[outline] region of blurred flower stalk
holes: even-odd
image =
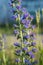
[[[0,51],[2,51],[2,62],[3,60],[2,65],[6,65],[6,61],[5,52],[5,47],[2,35],[0,33]]]
[[[39,34],[39,29],[40,17],[40,10],[39,8],[37,12],[36,10],[36,19],[38,27],[38,31],[37,31]]]

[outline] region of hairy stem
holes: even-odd
[[[19,23],[20,31],[21,43],[21,51],[23,47],[23,39],[22,28],[20,21],[20,15],[18,15],[19,17]],[[22,62],[21,65],[23,64],[23,57],[21,53],[21,58]]]

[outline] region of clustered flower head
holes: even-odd
[[[20,3],[21,3],[21,0],[11,0],[12,7],[16,8],[16,10],[13,10],[13,14],[15,14],[11,17],[14,18],[15,22],[13,25],[14,27],[14,33],[18,40],[19,38],[20,40],[19,44],[18,42],[16,42],[14,43],[15,49],[15,55],[18,56],[15,60],[17,64],[18,65],[19,65],[19,63],[22,65],[35,65],[37,62],[33,59],[35,59],[35,52],[37,52],[36,45],[35,47],[36,43],[37,42],[34,42],[35,35],[33,31],[33,29],[36,27],[31,24],[31,23],[33,19],[33,16],[30,15],[26,9],[27,8],[22,7]],[[14,3],[15,6],[13,6]]]

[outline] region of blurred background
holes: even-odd
[[[7,58],[8,60],[9,65],[11,65],[12,62],[13,62],[14,59],[14,52],[13,51],[14,51],[13,44],[16,41],[19,42],[19,40],[18,39],[16,39],[16,37],[13,35],[14,27],[13,27],[14,20],[12,19],[12,15],[13,15],[12,9],[11,6],[8,3],[10,2],[10,0],[0,0],[0,38],[1,40],[0,41],[4,41],[4,45],[6,45],[4,46],[5,48],[4,49],[7,51],[5,52],[7,56],[6,57],[5,59]],[[39,51],[37,52],[37,54],[36,54],[36,59],[38,60],[38,65],[43,65],[43,0],[22,0],[22,6],[26,8],[30,14],[34,16],[34,19],[33,19],[32,24],[35,24],[36,25],[36,28],[34,29],[34,32],[36,33],[36,38],[35,38],[35,41],[37,45],[36,46],[38,48]],[[2,55],[4,54],[2,52],[0,53],[0,58],[4,57]],[[0,59],[0,63],[2,63],[3,61],[1,62],[1,59]],[[1,37],[3,38],[1,39]],[[3,42],[2,42],[3,43]],[[6,46],[6,47],[5,47]],[[11,60],[10,59],[11,59]],[[13,59],[13,60],[12,60]],[[1,64],[0,64],[1,65]],[[2,64],[3,65],[3,64]],[[8,64],[7,64],[8,65]],[[14,65],[15,65],[15,64]]]

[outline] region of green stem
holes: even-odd
[[[23,47],[23,39],[22,28],[20,21],[20,15],[18,15],[19,17],[19,23],[20,31],[21,43],[21,50]],[[23,56],[21,54],[21,58],[22,62],[21,65],[23,65]]]
[[[38,24],[38,35],[39,33],[39,22]]]
[[[21,49],[23,46],[23,39],[22,28],[20,21],[20,15],[18,15],[19,17],[19,23],[20,31],[21,43]]]
[[[6,65],[6,61],[5,54],[4,43],[3,41],[2,46],[3,58],[4,65]]]

